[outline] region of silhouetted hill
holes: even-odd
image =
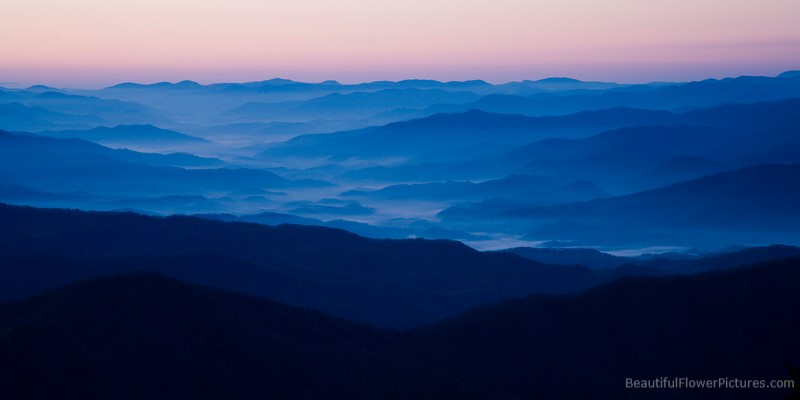
[[[360,236],[377,239],[403,239],[414,238],[437,239],[466,240],[481,240],[482,238],[465,232],[435,227],[433,223],[420,221],[419,226],[408,227],[386,226],[381,226],[341,219],[325,221],[313,218],[308,218],[287,214],[271,212],[263,212],[255,214],[247,214],[238,216],[229,214],[195,214],[196,217],[230,222],[234,221],[255,223],[274,226],[284,224],[311,225],[342,229]]]
[[[209,143],[207,140],[187,135],[179,132],[163,129],[150,125],[119,125],[111,128],[102,127],[81,131],[70,130],[60,131],[49,131],[39,132],[38,135],[59,138],[76,138],[89,141],[108,146],[136,149],[186,149],[195,146]]]
[[[523,247],[504,250],[538,262],[563,265],[580,265],[596,270],[619,268],[624,266],[638,268],[649,271],[648,275],[669,274],[690,274],[725,269],[744,267],[778,259],[800,257],[800,247],[780,245],[737,249],[694,256],[671,257],[667,255],[653,255],[634,257],[621,257],[586,248],[537,248]]]
[[[236,215],[228,214],[194,214],[193,216],[209,219],[230,222],[234,221],[255,223],[274,226],[284,224],[309,225],[340,229],[342,229],[360,236],[377,239],[403,239],[416,238],[462,240],[481,240],[486,238],[455,230],[436,227],[433,222],[425,221],[418,221],[413,226],[405,227],[376,225],[340,219],[325,221],[319,219],[302,217],[288,214],[268,212],[253,214]]]
[[[511,199],[529,204],[553,204],[565,201],[582,199],[586,200],[609,195],[603,189],[589,182],[583,181],[572,181],[563,178],[527,175],[511,175],[502,179],[485,181],[477,183],[457,181],[437,182],[418,184],[394,185],[377,190],[352,190],[341,194],[346,196],[388,199],[412,199],[450,201],[459,201],[480,200],[499,197]]]
[[[526,80],[518,82],[512,82],[496,86],[505,93],[519,95],[527,95],[545,92],[555,92],[575,90],[601,90],[615,88],[623,85],[609,82],[587,82],[565,77],[553,77],[533,81],[531,80]]]
[[[131,90],[154,89],[165,89],[169,88],[174,89],[197,89],[205,86],[192,81],[185,80],[177,83],[165,82],[161,82],[150,84],[144,84],[132,82],[127,82],[121,83],[111,86],[105,89],[127,89]]]
[[[50,127],[44,129],[81,129],[76,126],[75,122],[89,118],[94,118],[104,122],[91,124],[90,126],[107,125],[111,122],[115,124],[135,124],[164,122],[164,118],[154,109],[138,103],[98,97],[72,94],[65,91],[43,90],[38,89],[34,90],[16,90],[0,91],[0,103],[19,103],[34,109],[42,109],[62,115],[69,115],[69,119],[61,119],[67,126],[57,127],[53,120]],[[25,130],[42,130],[33,125],[36,120],[27,120],[21,117],[18,121],[21,126],[14,128],[7,126],[0,126],[4,129]]]
[[[626,279],[572,296],[536,296],[480,308],[453,319],[404,333],[382,331],[262,299],[189,285],[154,275],[141,273],[82,282],[16,303],[0,305],[0,391],[11,398],[139,398],[157,395],[166,398],[396,399],[419,398],[520,399],[602,398],[691,399],[751,399],[778,398],[789,391],[774,389],[625,389],[626,380],[684,376],[693,379],[786,379],[786,366],[800,363],[800,345],[796,339],[800,323],[793,312],[800,304],[796,289],[800,281],[799,257],[743,269],[694,276]]]
[[[261,146],[271,143],[288,140],[295,136],[311,133],[341,131],[362,128],[373,124],[360,120],[315,120],[304,122],[281,122],[277,121],[267,122],[226,123],[202,128],[195,132],[202,132],[203,136],[217,143],[230,145]]]
[[[613,84],[590,82],[552,82],[548,80],[516,82],[505,85],[492,85],[481,80],[445,82],[416,79],[397,81],[380,81],[355,84],[343,84],[333,81],[315,83],[297,82],[284,79],[272,79],[263,81],[240,83],[219,83],[203,85],[162,82],[148,85],[131,83],[122,84],[97,91],[84,91],[80,93],[143,103],[157,108],[174,119],[189,123],[200,122],[216,125],[253,122],[292,122],[317,120],[321,118],[350,122],[349,127],[340,124],[338,128],[302,132],[311,133],[357,128],[430,115],[436,112],[423,109],[438,103],[458,104],[475,101],[483,95],[494,93],[565,90],[569,85],[574,88],[601,89]],[[357,124],[355,118],[369,118]]]
[[[25,204],[27,205],[44,203],[51,204],[61,204],[78,203],[87,200],[79,194],[58,194],[45,191],[34,190],[20,184],[11,184],[0,181],[0,202],[4,202],[12,204]]]
[[[310,202],[291,202],[286,204],[286,206],[293,207],[289,212],[293,214],[306,215],[323,215],[346,216],[369,215],[375,213],[375,209],[364,206],[356,202],[346,202],[346,204],[321,204]]]
[[[356,84],[343,84],[333,81],[315,83],[297,82],[285,79],[271,79],[263,81],[239,83],[218,83],[202,85],[163,82],[149,85],[130,83],[122,84],[96,91],[86,92],[100,97],[134,101],[156,107],[175,119],[189,123],[205,122],[217,125],[241,122],[257,122],[274,121],[291,122],[316,120],[326,115],[341,122],[354,122],[353,118],[364,118],[376,113],[407,107],[423,107],[440,102],[457,102],[473,101],[483,95],[501,89],[482,81],[444,82],[427,80],[381,81]],[[380,123],[395,121],[403,118],[384,118]],[[358,127],[369,126],[360,123]]]
[[[284,224],[307,225],[313,225],[324,226],[324,221],[310,218],[306,218],[287,214],[271,212],[263,212],[261,213],[238,216],[230,214],[197,214],[193,216],[202,218],[230,222],[236,221],[241,222],[248,222],[274,226]]]
[[[79,193],[89,196],[98,196],[106,200],[128,200],[138,198],[154,198],[164,196],[192,196],[208,194],[218,196],[219,191],[230,192],[246,187],[273,188],[284,187],[321,187],[329,184],[319,181],[286,179],[266,170],[239,168],[181,168],[186,167],[208,167],[219,166],[223,163],[218,159],[202,158],[186,154],[156,154],[140,153],[127,150],[114,150],[92,143],[76,139],[61,139],[4,133],[0,133],[0,183],[20,185],[36,191],[69,194]],[[88,202],[78,203],[43,203],[45,204],[75,207],[88,207]],[[215,208],[201,208],[184,211],[193,213],[220,211]],[[162,210],[156,208],[147,210],[157,212]],[[128,205],[119,208],[138,207]]]
[[[639,190],[652,189],[692,179],[698,177],[718,173],[730,169],[729,165],[719,162],[695,156],[685,155],[672,158],[657,166],[641,174],[630,179],[624,186],[635,188]]]
[[[342,84],[334,80],[329,80],[317,83],[301,82],[279,78],[268,79],[269,80],[240,83],[217,83],[206,85],[198,85],[194,82],[186,81],[177,83],[163,82],[152,84],[144,84],[128,82],[119,84],[106,88],[106,90],[115,89],[124,90],[128,89],[157,91],[167,89],[183,89],[204,90],[212,92],[244,92],[253,91],[257,92],[281,90],[286,91],[330,91],[335,90],[340,92],[377,91],[391,89],[399,90],[406,89],[436,89],[478,91],[490,89],[493,85],[481,80],[455,81],[443,82],[434,80],[414,79],[395,81],[377,81],[352,84]]]
[[[800,257],[800,247],[777,245],[755,247],[707,255],[700,257],[681,259],[674,259],[657,257],[650,259],[638,259],[632,263],[642,267],[655,269],[668,274],[689,274],[749,266],[777,259]]]
[[[725,172],[653,190],[628,195],[537,209],[520,210],[509,214],[516,217],[541,215],[549,217],[570,218],[586,217],[595,221],[606,221],[629,226],[715,227],[722,229],[790,229],[800,222],[800,210],[796,206],[800,200],[800,165],[761,164],[733,171]]]
[[[518,96],[506,94],[493,94],[485,96],[476,102],[460,105],[447,105],[430,107],[429,112],[461,112],[471,109],[477,109],[490,112],[522,114],[531,116],[562,115],[588,110],[596,110],[615,107],[631,107],[658,110],[673,110],[733,103],[750,103],[762,101],[772,101],[800,97],[800,80],[790,74],[776,77],[759,77],[743,76],[735,78],[715,79],[708,79],[700,81],[667,85],[633,85],[594,91],[568,91],[561,93],[532,94],[528,96]]]
[[[156,166],[175,166],[202,167],[219,166],[223,164],[221,160],[210,158],[200,157],[185,153],[175,153],[167,154],[145,153],[122,149],[113,149],[81,139],[62,139],[36,135],[14,134],[0,130],[0,140],[4,144],[0,150],[3,154],[2,167],[9,168],[15,167],[21,170],[32,163],[41,168],[53,166],[79,166],[93,158],[106,159],[112,164],[114,160],[131,163],[138,163]]]
[[[12,102],[10,103],[0,104],[0,129],[12,130],[35,131],[62,128],[72,129],[77,128],[79,129],[104,124],[109,122],[97,116],[89,115],[84,115],[76,116],[52,111],[39,107],[30,107],[18,102]]]
[[[745,399],[780,398],[781,390],[634,390],[625,388],[625,379],[657,379],[661,377],[688,377],[692,379],[783,379],[787,374],[785,364],[800,364],[800,345],[795,338],[800,322],[791,311],[800,304],[795,292],[800,279],[800,259],[794,258],[748,269],[681,277],[627,279],[592,289],[576,296],[550,297],[537,296],[477,310],[456,319],[416,331],[417,346],[426,354],[427,365],[437,365],[463,384],[462,390],[476,398],[539,399],[581,398],[714,399],[740,398]]]
[[[511,248],[504,251],[513,253],[529,259],[549,264],[572,265],[581,265],[591,269],[603,269],[616,268],[631,262],[630,258],[615,256],[592,249],[584,248],[543,248],[519,247],[517,248]]]
[[[0,306],[0,391],[4,398],[79,398],[83,399],[200,398],[279,398],[283,399],[336,398],[369,398],[371,392],[391,393],[391,385],[399,384],[393,376],[393,335],[305,310],[287,306],[264,299],[196,287],[155,275],[141,273],[80,283],[19,303]]]
[[[566,116],[533,118],[520,115],[497,114],[474,110],[456,114],[438,114],[423,118],[354,131],[317,135],[302,135],[264,152],[263,155],[272,157],[283,156],[306,157],[310,158],[329,157],[333,159],[358,158],[375,158],[394,156],[410,156],[489,143],[521,145],[552,136],[565,137],[580,137],[617,127],[644,124],[660,124],[671,120],[676,116],[667,112],[621,108],[586,112]]]
[[[565,83],[572,84],[577,83],[582,81],[573,78],[563,77],[549,77],[551,78],[546,78],[535,81],[533,82],[537,82],[545,84],[550,83],[564,84]]]
[[[251,102],[229,111],[226,115],[240,120],[245,119],[249,121],[267,121],[271,120],[288,121],[305,121],[319,119],[365,118],[380,112],[401,108],[419,109],[438,103],[465,103],[477,100],[480,96],[472,92],[456,91],[449,91],[438,89],[424,89],[406,88],[404,89],[386,89],[373,92],[334,93],[314,99],[281,103],[265,103]]]
[[[613,277],[596,275],[582,267],[551,266],[530,261],[508,253],[481,253],[457,242],[435,240],[377,240],[360,237],[342,230],[308,226],[281,225],[276,227],[233,222],[229,223],[188,217],[157,218],[125,213],[103,213],[1,206],[0,249],[4,262],[1,294],[8,300],[47,289],[59,281],[63,284],[77,279],[140,269],[147,269],[190,281],[269,297],[291,304],[314,308],[353,320],[369,322],[380,326],[405,327],[432,322],[465,310],[471,306],[534,293],[565,293],[574,292]],[[59,258],[77,266],[64,269],[46,284],[33,277],[47,275],[54,268],[42,257]]]
[[[574,175],[591,181],[612,192],[623,193],[694,178],[716,171],[712,164],[716,163],[731,168],[766,162],[799,163],[800,158],[794,150],[800,148],[800,141],[795,128],[800,122],[800,99],[793,98],[782,101],[720,106],[677,114],[665,114],[661,122],[632,126],[619,122],[622,127],[609,130],[583,138],[565,138],[554,132],[550,138],[540,140],[532,134],[535,141],[501,154],[476,157],[465,156],[460,159],[357,170],[343,174],[342,178],[364,180],[402,181],[494,179],[511,174],[539,174]],[[552,118],[563,122],[583,114]],[[651,172],[654,182],[641,182]],[[356,141],[359,135],[355,134],[345,141]],[[486,132],[483,137],[494,137],[496,134]],[[546,118],[532,118],[527,121],[540,121]],[[706,160],[703,164],[691,161]],[[599,110],[595,116],[604,115]]]
[[[796,79],[800,78],[800,70],[793,70],[789,71],[786,71],[778,75],[779,78],[794,79]]]
[[[723,246],[732,243],[748,243],[754,245],[762,245],[779,242],[797,244],[800,240],[792,228],[800,222],[800,212],[795,205],[800,199],[800,170],[798,165],[762,164],[687,181],[661,188],[632,194],[550,206],[523,207],[507,202],[479,202],[454,206],[440,212],[439,216],[447,221],[469,223],[472,230],[479,230],[482,223],[491,224],[504,223],[507,229],[528,229],[528,240],[568,240],[597,245],[659,243],[663,245],[696,246]]]
[[[785,150],[800,146],[796,130],[800,108],[800,99],[791,99],[777,102],[717,107],[680,114],[674,119],[681,124],[623,127],[580,139],[557,138],[541,140],[501,155],[439,165],[405,167],[407,173],[424,174],[427,169],[434,169],[445,175],[456,173],[474,174],[482,170],[497,174],[517,173],[534,174],[570,174],[588,179],[609,190],[623,193],[675,182],[699,177],[706,173],[719,172],[720,165],[716,169],[709,164],[717,163],[731,167],[744,167],[751,160],[791,163],[800,162],[800,158]],[[650,171],[654,173],[653,182],[641,182]],[[686,161],[699,159],[707,160],[704,166]],[[401,166],[396,171],[403,177]],[[778,154],[770,159],[769,154]]]
[[[652,169],[678,156],[686,154],[693,156],[715,156],[719,154],[720,144],[729,140],[729,131],[714,127],[682,125],[671,125],[667,126],[642,126],[622,128],[605,132],[591,137],[577,140],[559,139],[547,139],[517,149],[495,159],[501,159],[509,165],[523,165],[517,170],[531,173],[574,174],[597,182],[601,185],[619,186],[633,173]]]
[[[77,95],[51,91],[38,94],[24,100],[26,104],[73,115],[95,115],[118,124],[133,124],[156,123],[164,120],[154,109],[138,103],[113,99],[103,99],[98,97]]]
[[[40,85],[32,85],[25,89],[27,91],[57,91],[57,89],[49,86],[38,84]]]

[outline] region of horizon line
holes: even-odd
[[[278,76],[259,80],[244,80],[240,81],[226,80],[215,81],[202,79],[163,80],[144,81],[126,80],[111,84],[102,85],[88,85],[83,87],[67,85],[63,86],[56,86],[49,84],[27,82],[23,83],[17,82],[0,82],[1,87],[6,89],[23,90],[39,86],[55,89],[68,90],[99,90],[108,89],[122,85],[132,85],[143,86],[191,84],[206,87],[216,85],[241,85],[267,83],[273,81],[284,81],[288,83],[315,85],[325,85],[355,86],[378,83],[394,83],[418,81],[425,81],[441,83],[483,83],[493,86],[499,86],[516,83],[529,82],[541,82],[551,80],[569,80],[585,83],[600,83],[617,84],[623,86],[662,84],[676,84],[696,82],[707,80],[718,80],[747,77],[763,77],[776,78],[783,74],[790,72],[800,71],[800,66],[796,69],[787,69],[773,75],[744,74],[688,80],[650,80],[634,82],[620,82],[611,80],[583,79],[567,75],[494,82],[480,78],[457,80],[445,80],[429,78],[381,79],[372,80],[354,81],[334,79],[314,80],[291,79]]]

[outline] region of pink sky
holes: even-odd
[[[96,87],[126,81],[152,82],[190,79],[202,82],[259,80],[278,77],[310,81],[333,79],[348,82],[384,79],[427,78],[446,80],[481,79],[496,82],[566,75],[582,79],[638,82],[657,80],[683,80],[742,75],[773,75],[788,69],[800,69],[800,0],[510,0],[478,1],[408,0],[402,1],[338,0],[273,1],[269,0],[69,0],[3,0],[0,10],[0,82],[7,86],[23,86],[36,83],[77,87]]]

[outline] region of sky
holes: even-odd
[[[253,81],[278,77],[306,81],[338,80],[342,82],[420,78],[447,80],[483,79],[495,83],[564,75],[580,79],[625,82],[678,81],[742,75],[774,75],[788,69],[800,69],[800,0],[403,0],[290,0],[1,0],[0,5],[0,86],[43,84],[65,87],[98,87],[126,81],[146,82],[194,80],[204,83]]]

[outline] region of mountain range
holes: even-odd
[[[22,301],[0,305],[0,383],[5,396],[20,397],[143,398],[156,393],[164,397],[217,397],[232,398],[277,397],[288,399],[347,398],[420,398],[527,399],[645,396],[652,399],[687,398],[730,398],[730,390],[664,389],[626,389],[626,379],[649,380],[685,375],[697,379],[786,379],[800,360],[795,333],[800,326],[791,310],[798,308],[796,287],[800,279],[799,259],[794,258],[745,269],[683,277],[629,279],[596,288],[574,296],[535,296],[485,307],[434,325],[400,333],[372,328],[259,298],[195,286],[151,274],[130,274],[81,282]],[[777,398],[790,393],[785,389],[736,389],[736,398],[749,399]]]
[[[71,89],[37,85],[22,89],[0,88],[0,399],[78,398],[191,399],[800,399],[800,346],[797,342],[800,263],[800,70],[773,76],[630,84],[582,81],[566,77],[511,82],[410,80],[355,83],[293,81],[279,78],[245,83],[124,83],[101,89]],[[674,377],[715,383],[758,379],[784,388],[744,389],[634,389],[630,381],[669,382]]]
[[[210,143],[207,140],[191,136],[178,132],[159,128],[152,125],[120,125],[113,127],[99,127],[87,130],[42,131],[37,135],[58,138],[76,138],[112,147],[149,151],[180,150],[186,151]]]
[[[503,253],[481,253],[458,242],[448,241],[366,239],[341,230],[311,226],[280,225],[275,227],[237,222],[224,222],[188,217],[157,218],[125,213],[88,213],[64,210],[42,210],[4,205],[0,210],[4,221],[0,235],[0,252],[3,256],[3,300],[17,299],[80,279],[128,271],[149,270],[197,283],[269,297],[291,304],[319,309],[338,316],[388,327],[407,327],[435,321],[465,310],[471,306],[532,293],[564,293],[573,292],[610,278],[613,274],[598,276],[583,267],[554,267]],[[49,232],[43,238],[39,232]]]
[[[636,232],[644,233],[639,240],[653,240],[652,235],[664,235],[662,240],[670,242],[674,245],[720,246],[735,240],[756,244],[768,244],[779,238],[790,241],[797,240],[793,227],[800,223],[797,202],[800,198],[800,171],[798,165],[763,164],[707,176],[661,188],[625,195],[547,206],[525,206],[520,203],[487,201],[457,205],[440,212],[442,218],[469,221],[474,225],[481,225],[474,220],[484,219],[489,224],[503,223],[507,228],[524,230],[540,226],[528,235],[531,240],[574,240],[580,242],[600,241],[604,244],[635,241]]]

